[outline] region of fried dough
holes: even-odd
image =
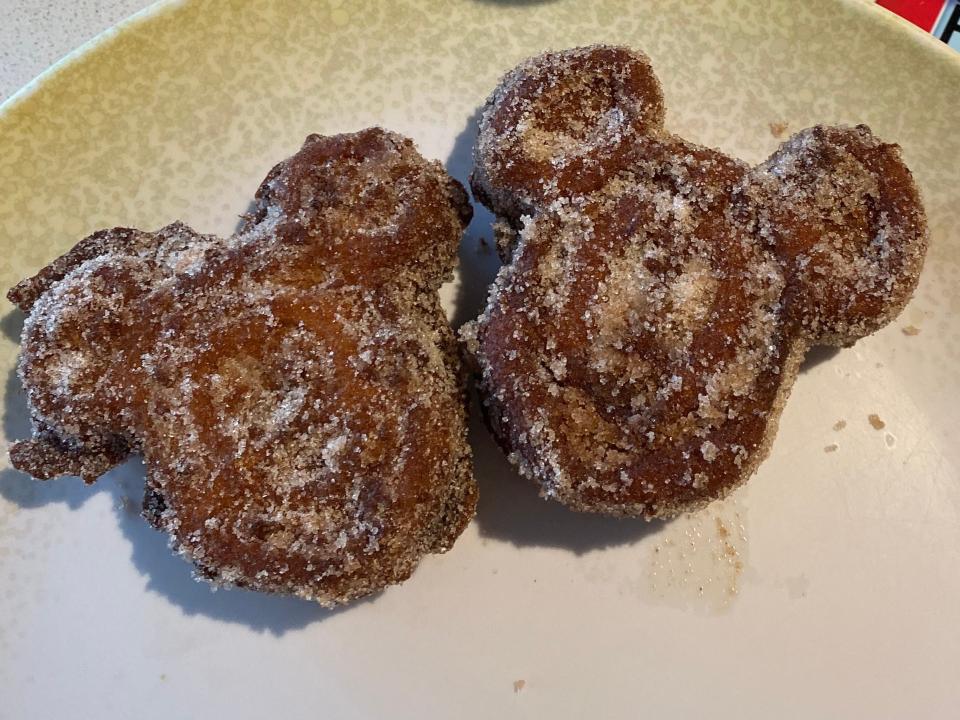
[[[480,394],[491,430],[522,474],[538,483],[543,495],[575,509],[623,516],[670,517],[723,496],[750,476],[769,451],[780,414],[807,349],[818,344],[846,346],[887,324],[907,303],[917,283],[927,244],[926,222],[918,191],[897,147],[877,139],[867,127],[814,127],[792,136],[764,163],[755,167],[666,132],[661,88],[646,55],[624,48],[597,46],[541,55],[523,63],[504,78],[483,109],[471,185],[476,196],[497,215],[497,245],[505,261],[480,318],[460,333],[480,369]]]
[[[180,223],[152,232],[117,228],[96,233],[8,293],[26,314],[19,369],[33,420],[34,438],[12,445],[13,465],[39,479],[74,473],[90,483],[131,453],[142,453],[148,478],[143,515],[171,536],[173,548],[195,564],[200,576],[216,583],[297,595],[329,605],[348,601],[408,578],[423,554],[448,550],[473,515],[477,498],[466,435],[463,384],[455,338],[440,306],[437,290],[452,271],[461,234],[472,213],[464,189],[435,162],[424,161],[409,140],[378,128],[334,137],[310,136],[297,154],[273,168],[257,192],[255,209],[238,233],[226,239],[197,233]]]

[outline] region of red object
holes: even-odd
[[[878,4],[886,8],[928,32],[932,30],[943,8],[947,4],[945,0],[877,0]]]

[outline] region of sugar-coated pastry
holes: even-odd
[[[814,127],[795,134],[764,163],[755,167],[670,134],[663,128],[664,102],[647,56],[625,48],[596,46],[540,55],[519,65],[496,87],[482,114],[472,184],[476,196],[497,214],[497,244],[505,261],[480,318],[461,333],[481,372],[480,390],[490,428],[523,475],[538,483],[543,495],[577,510],[650,517],[670,517],[721,497],[749,477],[768,453],[782,409],[806,351],[815,344],[848,345],[888,323],[907,303],[917,283],[928,241],[925,216],[916,187],[897,146],[880,141],[865,127]]]
[[[12,445],[13,465],[41,479],[72,473],[91,482],[131,453],[142,453],[148,473],[144,517],[171,535],[173,547],[196,565],[199,575],[216,583],[291,594],[329,604],[345,602],[406,579],[425,553],[447,551],[473,515],[477,496],[466,437],[462,378],[455,339],[440,306],[437,289],[452,271],[461,234],[472,213],[464,190],[435,162],[424,161],[409,140],[378,128],[347,135],[308,138],[300,151],[271,170],[256,195],[256,207],[240,232],[228,238],[201,235],[179,223],[151,232],[119,228],[98,232],[10,291],[9,297],[27,313],[19,368],[33,420],[34,438]]]

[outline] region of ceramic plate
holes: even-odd
[[[6,103],[0,113],[0,287],[31,274],[94,229],[121,224],[154,229],[178,217],[203,232],[230,233],[264,173],[312,132],[328,134],[381,124],[411,136],[462,181],[469,171],[477,108],[505,70],[541,50],[598,42],[630,44],[650,54],[667,96],[669,129],[756,163],[774,150],[784,134],[820,122],[868,123],[880,137],[898,142],[924,193],[932,232],[930,252],[917,295],[897,322],[846,351],[812,354],[792,393],[771,456],[743,490],[699,513],[664,525],[580,515],[538,499],[533,485],[518,478],[475,419],[471,432],[482,499],[476,519],[448,555],[429,557],[406,584],[344,609],[329,612],[307,602],[234,590],[211,592],[138,516],[143,474],[139,462],[128,463],[88,489],[74,478],[38,484],[0,463],[0,713],[3,717],[290,718],[690,717],[931,717],[956,712],[960,651],[960,408],[960,238],[958,98],[960,58],[875,5],[861,2],[648,2],[368,1],[287,2],[163,3],[101,37]],[[477,313],[497,262],[480,240],[490,236],[490,215],[480,210],[462,243],[460,274],[443,296],[457,324]],[[22,315],[5,306],[0,356],[5,380],[3,429],[7,441],[29,434],[24,400],[14,370]]]

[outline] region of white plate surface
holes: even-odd
[[[695,2],[431,0],[298,2],[164,3],[88,46],[0,109],[0,286],[10,287],[96,228],[120,224],[152,228],[179,217],[202,231],[229,232],[264,172],[312,132],[333,133],[379,123],[405,133],[462,179],[468,175],[476,109],[502,73],[528,54],[597,41],[628,44],[647,51],[665,87],[670,129],[755,162],[777,147],[777,134],[820,122],[866,122],[882,137],[899,143],[924,192],[933,234],[919,293],[898,321],[848,351],[813,354],[792,392],[771,457],[743,490],[693,516],[657,525],[574,514],[538,499],[533,486],[517,478],[477,421],[471,431],[481,492],[479,515],[448,555],[426,558],[410,582],[335,613],[301,601],[234,590],[211,592],[138,516],[143,470],[132,462],[87,489],[75,478],[39,484],[0,464],[0,717],[289,718],[692,717],[948,717],[960,703],[960,444],[957,440],[960,344],[959,59],[920,32],[865,2]],[[490,235],[490,214],[480,211],[463,243],[461,280],[445,288],[446,305],[458,323],[476,313],[497,263],[478,241]],[[14,371],[21,315],[4,308],[0,354],[5,381],[3,429],[7,442],[29,433],[24,403]]]

